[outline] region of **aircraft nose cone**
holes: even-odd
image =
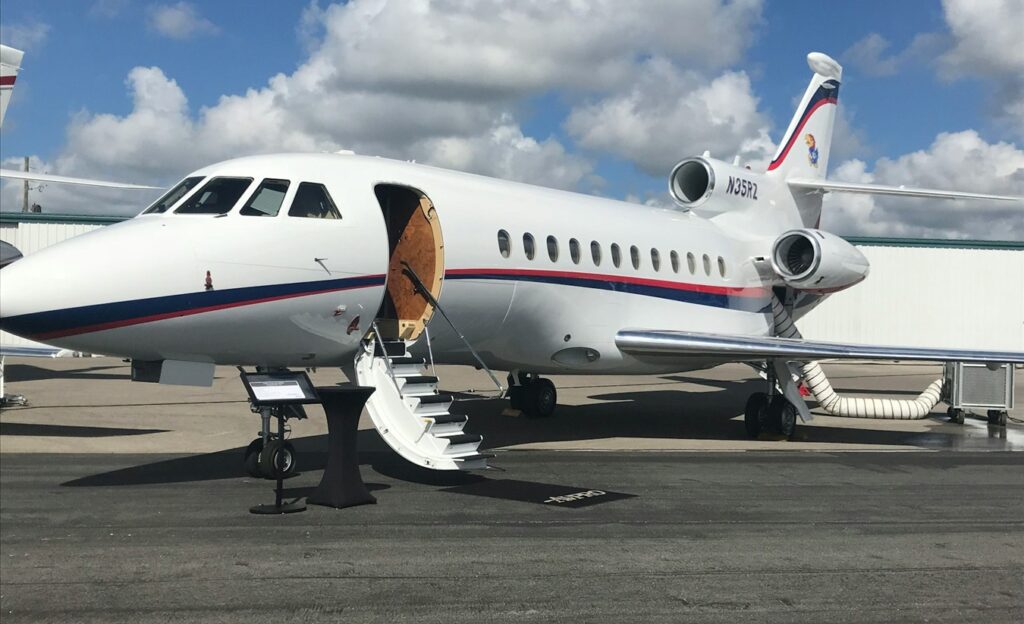
[[[29,273],[25,268],[26,259],[22,258],[16,262],[8,265],[0,270],[0,329],[24,337],[27,330],[23,323],[24,317],[33,311],[32,306],[33,291],[38,288],[25,280]]]

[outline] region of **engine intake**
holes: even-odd
[[[706,201],[711,195],[715,186],[715,173],[711,163],[700,157],[695,157],[679,162],[673,169],[670,175],[670,192],[677,203],[681,206],[691,208],[698,206]]]
[[[857,284],[868,276],[870,266],[863,254],[847,241],[835,235],[815,229],[799,229],[784,233],[774,243],[771,258],[773,268],[785,284],[795,289],[818,293],[836,292]]]

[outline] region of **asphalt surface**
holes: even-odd
[[[504,472],[446,476],[412,470],[382,450],[363,453],[363,475],[379,503],[343,510],[316,507],[288,516],[253,516],[246,508],[272,499],[269,484],[240,477],[237,451],[189,457],[16,454],[2,457],[1,604],[4,622],[320,622],[679,621],[840,622],[1021,622],[1024,612],[1024,467],[1013,453],[729,453],[504,452],[494,461]],[[323,455],[306,452],[307,472],[288,482],[289,495],[302,495],[318,482]],[[546,502],[553,492],[594,492],[582,508]]]
[[[558,379],[559,407],[555,418],[541,421],[503,416],[498,400],[459,404],[497,456],[486,474],[438,473],[415,469],[388,450],[371,428],[360,431],[360,468],[378,504],[341,510],[311,506],[305,512],[283,516],[252,516],[249,506],[274,500],[270,483],[242,476],[242,449],[257,429],[232,370],[221,371],[211,390],[127,383],[125,365],[115,360],[56,360],[8,363],[8,391],[26,394],[32,405],[0,412],[0,621],[7,622],[635,622],[963,622],[1024,622],[1024,434],[1019,407],[1005,429],[972,417],[963,427],[947,423],[939,406],[931,418],[909,422],[848,420],[819,416],[799,429],[796,441],[745,440],[739,416],[746,394],[759,387],[745,367],[726,367],[684,376]],[[935,367],[848,365],[828,369],[839,391],[911,397],[935,377]],[[309,420],[294,423],[301,475],[286,482],[288,498],[303,498],[318,483],[327,457],[322,415],[311,409]],[[441,375],[445,389],[468,396],[480,373],[446,368]],[[315,383],[334,383],[338,374],[320,371]]]

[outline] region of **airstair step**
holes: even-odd
[[[425,365],[425,359],[412,356],[394,356],[388,358],[393,366],[416,365],[422,366]]]
[[[482,436],[477,434],[463,434],[458,434],[447,436],[442,436],[443,438],[448,440],[450,446],[465,444],[477,443],[482,441]]]
[[[406,356],[407,352],[405,343],[401,341],[388,341],[384,343],[384,349],[381,348],[381,344],[377,342],[374,343],[375,347],[374,355],[378,356],[386,354],[390,357],[401,357]]]
[[[419,397],[419,404],[422,405],[445,403],[449,402],[453,400],[451,396],[446,394],[434,394],[425,396]]]
[[[439,414],[435,415],[424,415],[423,418],[428,418],[433,420],[435,424],[453,424],[462,423],[468,421],[468,417],[465,415],[443,414]]]
[[[453,458],[455,461],[464,462],[477,461],[495,458],[495,454],[491,453],[476,453],[471,455],[466,455]]]
[[[409,376],[407,377],[403,377],[406,386],[413,385],[420,385],[435,384],[438,382],[438,378],[433,376]]]

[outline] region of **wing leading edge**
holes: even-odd
[[[125,183],[71,177],[3,169],[0,169],[0,177],[25,180],[67,184],[89,186],[107,188],[137,190],[162,190],[162,187],[158,187]]]
[[[901,186],[894,186],[844,182],[816,179],[793,178],[786,181],[791,188],[809,191],[837,192],[915,197],[923,197],[947,199],[971,199],[1024,202],[1024,197],[1010,196],[930,189]]]
[[[888,360],[947,361],[1024,364],[1024,352],[965,350],[847,344],[772,337],[722,335],[663,330],[625,329],[617,333],[615,343],[621,351],[636,356],[662,356],[705,357],[712,359],[735,361],[756,361],[775,358],[791,360],[845,359]]]

